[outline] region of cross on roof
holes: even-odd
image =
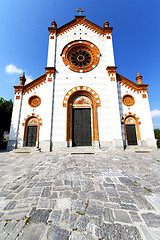
[[[79,9],[75,11],[79,12],[79,16],[81,16],[81,13],[85,11],[80,8]]]

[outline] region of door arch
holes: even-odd
[[[138,141],[141,140],[139,126],[141,123],[140,121],[139,123],[139,118],[135,116],[137,115],[135,114],[133,114],[129,113],[129,115],[125,114],[125,118],[122,118],[122,124],[124,125],[125,139],[127,141],[127,145],[138,145]]]
[[[97,107],[100,106],[100,100],[98,94],[92,89],[88,87],[83,86],[79,86],[74,88],[73,88],[69,91],[67,93],[64,98],[63,102],[63,106],[66,107],[67,107],[67,111],[66,128],[66,140],[69,144],[69,146],[72,146],[72,111],[75,99],[77,99],[77,97],[85,97],[90,100],[90,107],[92,111],[92,122],[91,126],[92,132],[92,143],[95,142],[99,141],[98,130],[98,124],[97,111]]]
[[[23,146],[31,146],[29,147],[37,146],[38,148],[39,142],[39,134],[40,126],[42,126],[42,120],[37,114],[35,117],[33,113],[32,116],[28,115],[27,117],[28,117],[27,119],[25,118],[23,123],[22,124],[24,127],[23,144]]]
[[[91,114],[92,116],[91,109],[92,107],[91,102],[89,98],[85,96],[78,96],[73,100],[72,109],[72,146],[91,146],[92,144],[92,138],[91,119]]]
[[[136,120],[132,117],[128,117],[125,121],[125,130],[126,132],[128,145],[137,145],[137,139],[136,124]]]
[[[36,118],[32,118],[28,121],[27,125],[26,138],[26,146],[27,146],[31,147],[36,146],[37,137],[38,127],[38,120]]]

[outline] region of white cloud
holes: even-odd
[[[5,71],[6,73],[11,75],[14,74],[21,74],[25,71],[22,70],[24,69],[18,68],[13,64],[10,64],[5,67]],[[33,77],[26,74],[25,76],[26,78],[26,83],[24,84],[27,84],[31,82],[32,80],[33,82]],[[13,83],[18,80],[9,79],[10,80],[6,80],[8,81],[6,82]]]
[[[160,117],[160,110],[154,109],[156,110],[151,111],[152,118]]]
[[[14,73],[19,74],[23,73],[23,70],[22,69],[18,69],[15,65],[11,64],[10,64],[6,66],[5,69],[6,73],[9,74],[16,74]]]

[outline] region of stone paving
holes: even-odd
[[[143,239],[152,240],[160,240],[160,151],[158,150],[147,153],[143,152],[139,153],[122,151],[120,152],[111,152],[96,150],[87,153],[87,149],[83,152],[71,152],[74,150],[48,153],[36,152],[0,152],[0,239],[3,240],[68,240],[139,240]]]

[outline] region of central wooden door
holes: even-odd
[[[26,142],[26,146],[32,146],[30,147],[35,146],[36,146],[37,132],[37,126],[27,126],[27,135]]]
[[[127,137],[128,145],[137,145],[137,138],[136,133],[135,124],[128,124],[127,126],[126,124],[126,129]]]
[[[90,146],[92,145],[91,132],[91,108],[73,108],[72,111],[72,145],[75,146]]]

